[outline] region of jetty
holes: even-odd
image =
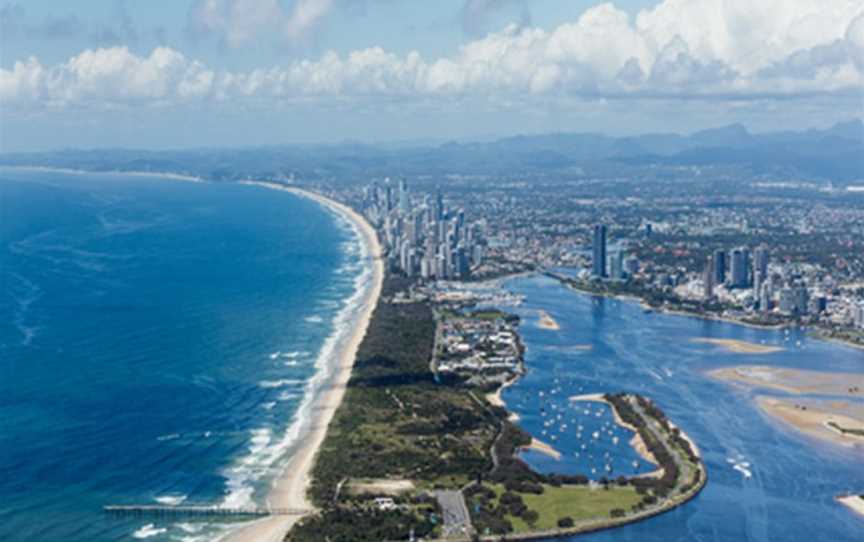
[[[207,516],[230,517],[254,517],[277,516],[301,516],[312,512],[312,510],[302,509],[261,507],[253,507],[231,508],[208,504],[170,505],[107,505],[102,508],[104,512],[112,515],[135,516],[149,515],[156,516]]]

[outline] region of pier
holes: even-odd
[[[132,515],[139,516],[143,515],[164,516],[206,516],[229,517],[260,517],[285,515],[300,516],[308,514],[313,510],[303,509],[258,507],[229,508],[213,505],[199,504],[170,506],[166,505],[108,505],[103,507],[103,511],[107,514],[128,516]]]

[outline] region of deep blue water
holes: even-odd
[[[277,465],[296,437],[288,428],[302,403],[307,386],[320,385],[317,365],[329,361],[328,351],[350,317],[343,309],[367,266],[351,227],[315,203],[292,195],[253,186],[209,184],[116,175],[88,175],[0,169],[0,541],[99,542],[147,537],[153,540],[206,540],[218,527],[147,520],[116,519],[103,514],[100,507],[109,503],[204,502],[243,504],[261,500]]]
[[[572,540],[661,542],[684,541],[763,542],[864,541],[864,520],[833,501],[834,496],[851,490],[864,491],[864,453],[811,440],[761,415],[752,401],[753,394],[773,394],[766,390],[749,391],[709,379],[703,372],[711,368],[752,363],[830,371],[864,372],[864,351],[809,338],[801,331],[766,331],[725,323],[657,313],[645,314],[637,303],[578,294],[545,277],[513,279],[506,284],[507,289],[527,295],[525,303],[515,311],[523,317],[522,331],[527,347],[527,375],[502,394],[510,409],[520,415],[522,426],[539,438],[555,445],[565,456],[560,462],[532,452],[524,457],[539,470],[590,473],[590,468],[605,469],[604,452],[614,449],[626,459],[612,463],[616,475],[634,469],[629,462],[635,457],[623,437],[616,446],[605,433],[596,440],[584,429],[580,439],[576,428],[611,426],[611,414],[606,410],[597,418],[598,407],[589,403],[571,404],[566,398],[575,394],[624,391],[641,393],[655,400],[668,416],[693,438],[701,449],[708,471],[708,485],[697,498],[667,514],[618,529],[579,537]],[[712,345],[690,343],[694,337],[726,338],[784,346],[784,351],[767,355],[734,354]],[[547,331],[536,326],[538,308],[548,311],[561,325],[561,331]],[[590,345],[590,350],[575,349],[579,345]]]

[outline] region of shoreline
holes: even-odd
[[[210,182],[199,176],[189,175],[179,173],[167,172],[132,171],[116,170],[107,170],[103,171],[95,170],[87,170],[46,166],[4,165],[0,165],[0,167],[18,170],[40,172],[51,172],[72,175],[115,175],[137,177],[149,177],[163,179],[202,183]]]
[[[733,324],[753,329],[769,331],[778,331],[786,329],[802,329],[802,326],[796,323],[784,323],[771,325],[756,324],[724,316],[691,312],[677,308],[655,307],[646,304],[643,298],[628,294],[617,294],[606,292],[596,292],[581,288],[564,281],[560,278],[538,270],[538,273],[557,281],[565,287],[575,292],[593,297],[605,298],[637,303],[641,308],[664,314],[698,319],[705,321],[712,321]],[[829,342],[859,350],[864,350],[864,344],[856,343],[840,338],[823,335],[817,328],[809,336],[814,339]]]
[[[656,458],[648,449],[642,437],[637,428],[626,422],[621,418],[613,405],[600,393],[586,394],[569,397],[569,401],[578,402],[593,402],[602,403],[608,406],[612,412],[616,424],[634,433],[634,436],[628,441],[629,445],[633,448],[642,459],[657,467],[655,470],[639,474],[638,477],[661,477],[663,474],[663,470]],[[689,442],[689,437],[686,437]]]
[[[314,511],[314,507],[306,496],[318,451],[325,438],[328,427],[337,409],[342,402],[360,344],[364,337],[381,292],[384,268],[380,258],[381,248],[375,231],[365,218],[346,205],[318,194],[299,188],[263,181],[240,181],[244,184],[285,191],[312,200],[341,216],[354,225],[372,260],[372,284],[362,298],[362,312],[351,335],[337,355],[339,360],[332,378],[312,402],[313,417],[309,422],[308,433],[301,436],[298,446],[273,483],[266,500],[270,508],[288,508]],[[240,527],[220,540],[227,542],[281,542],[290,529],[304,516],[272,516]]]

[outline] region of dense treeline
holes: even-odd
[[[412,530],[417,537],[424,537],[433,531],[435,525],[426,518],[404,510],[381,511],[373,509],[358,510],[343,508],[331,508],[309,521],[303,521],[294,527],[285,542],[337,542],[341,541],[370,542],[409,540]]]
[[[660,478],[645,477],[641,478],[632,478],[631,483],[642,493],[646,493],[646,489],[651,489],[656,496],[665,497],[675,488],[679,477],[679,469],[678,465],[666,446],[657,439],[652,432],[647,429],[645,419],[638,414],[630,402],[627,395],[621,394],[605,394],[605,399],[611,403],[623,421],[635,427],[649,451],[657,461],[663,472]],[[663,414],[650,403],[652,411],[645,410],[646,414],[656,419],[668,428],[668,422]],[[641,397],[637,396],[641,407],[645,408]],[[661,418],[655,417],[658,412]]]
[[[391,275],[385,278],[383,290],[358,354],[345,397],[336,413],[317,457],[310,493],[311,498],[325,512],[305,519],[289,538],[293,542],[332,540],[398,540],[407,538],[411,527],[419,537],[424,531],[414,523],[429,521],[429,517],[419,517],[414,506],[385,516],[357,507],[358,497],[339,490],[345,480],[361,478],[397,478],[427,482],[433,486],[458,487],[493,469],[489,451],[498,429],[499,418],[457,381],[436,381],[430,367],[435,334],[434,316],[428,303],[394,302],[394,295],[410,287],[410,281]],[[369,515],[377,516],[383,525],[370,538],[359,538],[355,535],[365,523]]]

